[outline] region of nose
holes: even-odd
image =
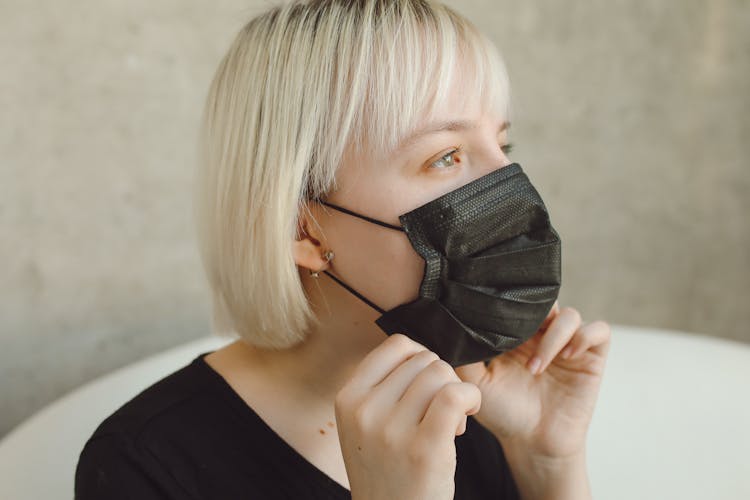
[[[479,154],[475,155],[473,172],[474,178],[478,178],[498,169],[503,168],[513,163],[508,157],[502,149],[496,138],[482,139],[481,150],[477,150]]]

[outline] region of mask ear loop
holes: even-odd
[[[366,298],[355,290],[346,284],[338,278],[326,270],[323,271],[323,272],[360,299],[368,305],[379,312],[381,314],[385,313],[385,311]]]
[[[379,225],[392,229],[404,232],[406,231],[403,227],[394,225],[387,223],[359,214],[347,209],[327,202],[322,200],[316,200],[320,203],[340,211]]]
[[[365,220],[387,228],[405,232],[403,227],[390,224],[359,214],[347,209],[316,198],[317,202],[342,212]],[[375,304],[331,273],[325,270],[323,272],[354,295],[381,314],[384,314],[386,311]]]
[[[359,298],[366,303],[371,307],[375,309],[380,313],[383,314],[385,311],[376,305],[360,294],[355,290],[346,284],[338,278],[326,270],[322,271]],[[333,251],[329,250],[324,253],[324,257],[328,263],[333,259],[334,255]],[[320,271],[314,271],[310,270],[309,273],[311,277],[318,279]]]

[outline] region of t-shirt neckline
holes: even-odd
[[[252,423],[258,425],[269,436],[273,439],[290,459],[296,462],[303,469],[307,471],[308,477],[315,480],[327,489],[333,489],[338,494],[350,497],[351,491],[336,481],[301,454],[285,440],[249,405],[242,398],[221,375],[212,368],[203,358],[215,351],[201,352],[191,363],[206,373],[209,378],[213,381],[219,392],[236,412],[243,418],[249,419]]]

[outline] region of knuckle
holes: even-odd
[[[562,308],[561,313],[564,312],[569,315],[578,323],[580,323],[582,319],[580,312],[576,309],[569,306],[565,306],[567,307]]]
[[[444,360],[438,357],[427,366],[427,369],[431,370],[435,375],[440,377],[444,379],[456,379],[457,375],[451,365]]]
[[[595,323],[600,326],[603,330],[605,330],[609,332],[611,331],[611,327],[608,322],[607,322],[603,320],[597,320]]]
[[[466,396],[463,385],[462,383],[450,383],[443,386],[440,390],[437,396],[442,404],[450,408],[458,408],[463,406],[465,402]]]
[[[363,403],[356,407],[352,415],[354,423],[357,429],[365,432],[372,428],[372,413],[367,405]]]
[[[345,387],[337,391],[334,401],[334,409],[337,415],[341,415],[349,405],[349,401],[348,394]]]
[[[606,322],[602,320],[597,320],[592,322],[588,325],[589,329],[594,330],[601,330],[601,331],[609,333],[611,330],[610,325]]]
[[[473,383],[466,382],[462,384],[467,388],[467,394],[473,398],[475,398],[481,401],[482,395],[481,391],[477,385]]]
[[[600,325],[600,327],[609,339],[612,333],[611,327],[608,322],[602,320],[598,320],[596,323]]]
[[[392,425],[384,425],[380,431],[380,438],[385,449],[390,452],[394,452],[398,450],[401,445],[401,441],[400,434],[396,428]]]
[[[390,344],[394,345],[395,349],[400,353],[412,350],[419,344],[410,338],[403,334],[399,333],[392,334],[387,340]]]
[[[434,352],[429,350],[422,350],[413,356],[414,359],[421,361],[429,362],[433,362],[440,359],[438,355]]]

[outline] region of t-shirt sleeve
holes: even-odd
[[[114,500],[181,500],[195,498],[182,489],[154,457],[145,450],[139,450],[128,436],[115,433],[92,437],[86,444],[80,454],[75,473],[74,500],[99,500],[103,499]]]

